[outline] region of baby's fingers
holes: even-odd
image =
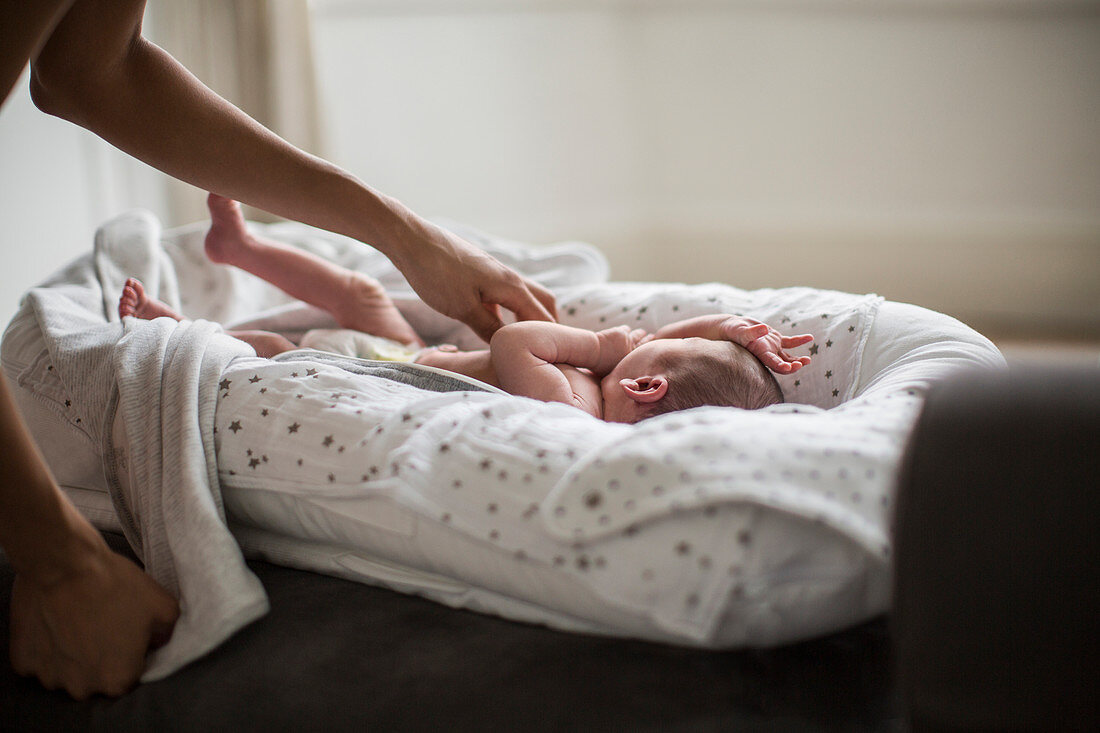
[[[792,373],[796,367],[791,363],[782,359],[778,355],[773,352],[768,352],[757,357],[767,368],[778,374],[784,375]]]
[[[742,321],[737,321],[731,325],[727,325],[723,330],[723,336],[728,340],[747,348],[750,344],[767,335],[771,331],[770,327],[765,324],[759,323],[750,326]]]
[[[785,361],[790,365],[790,371],[785,373],[792,373],[811,363],[811,358],[807,356],[799,357],[793,357],[785,352],[781,351],[779,353],[780,358]]]
[[[766,367],[778,374],[785,375],[793,373],[810,363],[810,357],[799,357],[795,358],[780,349],[774,349],[763,341],[757,341],[752,344],[749,349]]]
[[[786,362],[786,371],[782,372],[784,374],[792,374],[800,370],[804,365],[801,360],[796,359],[791,361]]]
[[[815,338],[809,334],[801,334],[803,335],[789,336],[781,336],[781,347],[786,348],[792,348],[812,342]]]

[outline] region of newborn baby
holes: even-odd
[[[211,194],[207,201],[213,222],[205,240],[206,254],[214,261],[237,266],[275,285],[292,296],[330,312],[342,327],[369,335],[369,357],[413,362],[462,374],[500,388],[512,394],[572,405],[606,421],[632,423],[658,414],[705,405],[758,409],[782,401],[782,394],[771,370],[787,375],[810,363],[809,357],[790,357],[785,350],[813,341],[810,335],[787,337],[752,319],[722,314],[689,319],[666,326],[651,334],[622,327],[595,332],[554,323],[523,321],[498,329],[487,349],[461,352],[450,346],[427,348],[376,280],[287,245],[253,236],[247,229],[236,202]],[[120,317],[184,319],[167,305],[147,296],[139,280],[129,279],[118,304]],[[260,331],[232,331],[228,333],[251,344],[262,357],[300,347],[278,334]],[[324,347],[323,339],[306,339],[302,346]]]

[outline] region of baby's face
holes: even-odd
[[[603,416],[605,421],[630,423],[637,422],[642,411],[619,383],[624,379],[638,380],[647,377],[667,376],[664,365],[694,358],[708,349],[721,348],[720,342],[699,338],[659,339],[643,344],[625,356],[606,377],[601,380],[601,391],[604,403]]]

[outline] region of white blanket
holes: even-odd
[[[119,410],[130,437],[130,471],[139,492],[124,496],[115,476],[108,475],[108,484],[127,539],[153,578],[181,601],[181,615],[168,645],[153,653],[142,680],[161,678],[220,644],[229,635],[266,612],[268,605],[262,586],[245,565],[235,541],[226,528],[211,438],[219,375],[234,358],[253,354],[251,348],[225,335],[217,325],[203,321],[177,323],[167,318],[150,321],[128,319],[125,328],[113,316],[124,277],[134,274],[157,286],[166,266],[159,244],[161,228],[151,216],[136,214],[114,220],[98,232],[93,258],[83,258],[27,296],[24,307],[33,311],[50,357],[49,373],[56,376],[68,396],[61,402],[67,419],[110,456],[114,411]],[[24,375],[19,380],[26,386],[33,375]]]
[[[269,609],[267,597],[226,526],[212,437],[220,374],[238,357],[255,355],[251,347],[225,335],[221,327],[203,318],[278,330],[293,336],[313,327],[333,325],[328,315],[295,301],[273,287],[239,271],[208,262],[200,249],[205,223],[182,229],[163,241],[159,222],[147,212],[133,211],[108,222],[97,233],[93,253],[78,259],[29,292],[5,336],[4,366],[19,389],[16,396],[59,481],[70,492],[109,490],[116,515],[97,524],[111,528],[119,526],[152,577],[180,600],[181,614],[169,643],[151,655],[142,681],[160,679],[207,652]],[[304,248],[380,277],[409,308],[410,319],[431,321],[460,341],[473,335],[423,306],[383,255],[352,241],[295,225],[270,227],[274,236],[283,230]],[[606,262],[589,248],[545,248],[528,269],[553,286],[581,276],[577,265],[583,261],[581,281],[606,279]],[[141,279],[150,294],[198,319],[178,323],[169,319],[119,321],[116,308],[124,281],[131,276]],[[116,414],[126,431],[125,477],[119,475],[123,447],[113,446]],[[523,247],[501,241],[497,252],[504,260]],[[105,486],[94,474],[104,472]]]
[[[284,455],[268,450],[256,464],[227,410],[291,410],[274,399],[294,400],[292,368],[245,359],[253,352],[207,321],[117,321],[115,306],[125,277],[141,277],[150,293],[191,316],[294,335],[333,324],[330,318],[240,271],[209,263],[201,254],[202,224],[164,237],[152,217],[137,212],[105,224],[95,250],[32,292],[5,338],[5,367],[31,406],[47,405],[40,419],[87,437],[107,463],[107,485],[129,540],[154,577],[181,598],[182,617],[169,645],[154,655],[144,679],[161,677],[213,647],[266,609],[266,598],[225,527],[218,473],[239,520],[283,537],[364,549],[378,568],[395,563],[562,614],[559,618],[510,612],[561,626],[707,645],[774,644],[841,627],[884,611],[888,603],[891,497],[900,454],[927,384],[953,369],[1001,363],[988,341],[945,316],[864,296],[801,288],[744,291],[725,285],[606,284],[607,263],[587,245],[533,248],[462,230],[458,232],[555,290],[563,322],[595,329],[624,323],[649,329],[701,313],[736,312],[815,337],[812,366],[779,382],[790,403],[755,412],[710,407],[668,415],[631,426],[602,423],[572,408],[501,395],[430,395],[375,382],[363,388],[376,409],[364,418],[343,398],[334,398],[350,432],[386,431],[385,439],[362,442],[364,465],[384,462],[391,475],[356,492],[326,476],[294,483]],[[265,232],[380,278],[427,340],[476,345],[472,332],[423,306],[384,257],[357,243],[296,225],[275,225]],[[508,557],[537,584],[456,564],[435,532],[441,526],[503,568]],[[573,582],[611,611],[591,613],[547,595],[545,579]],[[856,552],[836,566],[837,577],[806,577],[822,538]],[[136,492],[121,491],[111,430],[116,406],[129,436],[128,472]],[[31,333],[42,333],[46,358],[14,358]],[[459,604],[506,613],[480,599]],[[221,383],[237,380],[227,405]],[[378,512],[378,496],[393,502],[390,510]],[[252,399],[243,391],[254,376],[257,380]],[[282,379],[284,391],[259,391]],[[482,494],[455,492],[455,481]],[[646,562],[657,549],[670,557]]]

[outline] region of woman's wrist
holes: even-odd
[[[424,222],[398,200],[372,188],[348,173],[336,168],[327,205],[335,202],[337,207],[332,216],[333,222],[322,227],[353,238],[370,245],[384,254],[398,266],[411,257],[407,250],[409,242],[417,238],[414,229],[424,226]],[[302,220],[308,220],[308,213]]]
[[[79,573],[103,551],[109,551],[101,536],[75,508],[56,486],[39,488],[44,496],[46,491],[52,492],[49,504],[42,509],[35,521],[26,524],[35,531],[12,543],[6,550],[13,569],[39,587],[51,586]]]
[[[25,537],[18,546],[11,548],[8,554],[13,569],[39,586],[47,586],[74,575],[107,546],[98,532],[56,486],[41,490],[52,492],[50,506],[44,508],[41,517],[42,521],[33,524],[34,535]]]

